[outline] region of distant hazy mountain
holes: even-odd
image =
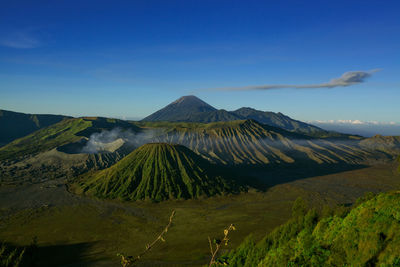
[[[400,136],[388,136],[376,135],[372,137],[362,140],[360,143],[361,146],[367,148],[381,151],[386,152],[392,154],[400,154]]]
[[[54,124],[68,117],[60,115],[36,114],[28,114],[4,110],[0,110],[0,147],[16,139],[27,135],[37,130]]]
[[[291,118],[279,112],[277,113],[260,111],[249,107],[246,107],[230,112],[240,117],[247,119],[252,119],[264,124],[281,128],[290,131],[304,133],[310,135],[321,135],[321,136],[330,134],[329,132],[322,129],[313,125],[302,122]]]
[[[360,122],[355,123],[351,121],[311,121],[310,123],[328,131],[334,131],[347,134],[359,135],[367,137],[371,137],[378,134],[388,136],[395,136],[400,135],[400,123],[375,123],[359,121]]]
[[[327,131],[315,126],[299,121],[293,119],[281,113],[267,112],[257,110],[250,108],[241,108],[234,111],[218,110],[203,101],[195,96],[183,96],[171,104],[143,119],[142,121],[158,121],[181,122],[198,122],[205,123],[223,121],[229,121],[251,119],[267,125],[281,128],[289,131],[301,133],[317,137],[341,137],[341,134]]]

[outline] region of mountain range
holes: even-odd
[[[233,112],[216,109],[194,96],[187,96],[181,98],[139,122],[97,117],[83,117],[79,118],[57,117],[58,122],[48,125],[44,123],[38,124],[41,128],[25,136],[17,138],[21,134],[11,137],[16,139],[0,148],[0,182],[7,182],[35,181],[60,177],[73,177],[87,172],[108,168],[142,145],[153,142],[183,145],[201,158],[212,164],[223,166],[263,166],[282,168],[286,166],[327,165],[361,165],[393,160],[400,152],[399,137],[379,137],[365,138],[326,131],[305,123],[294,120],[280,113],[264,112],[248,108],[243,108]],[[196,118],[218,121],[208,123],[200,122]],[[9,122],[2,120],[0,126],[5,126]]]
[[[244,107],[234,111],[227,111],[223,109],[218,110],[195,96],[183,96],[170,104],[143,119],[142,122],[191,122],[208,123],[251,119],[263,124],[280,128],[293,132],[301,133],[310,136],[322,138],[347,138],[353,135],[343,134],[331,131],[327,131],[313,125],[293,119],[279,112],[278,113],[261,111],[247,107]],[[16,139],[26,136],[36,131],[55,124],[63,120],[73,118],[69,116],[45,114],[28,114],[4,110],[0,110],[0,128],[2,129],[0,133],[0,147],[5,145]]]
[[[146,127],[150,127],[163,129],[164,133],[155,137],[157,141],[172,143],[177,143],[188,147],[210,161],[216,163],[226,165],[277,165],[310,162],[321,164],[326,163],[330,164],[339,163],[357,164],[362,162],[377,155],[368,150],[367,146],[363,150],[358,144],[360,140],[354,139],[355,140],[334,141],[316,138],[293,132],[287,131],[281,128],[265,125],[253,120],[239,120],[227,122],[217,122],[205,124],[182,123],[161,123],[161,124],[149,123]],[[386,157],[383,152],[379,156]]]
[[[281,128],[289,131],[301,133],[311,136],[318,137],[344,137],[346,135],[324,130],[318,127],[291,118],[279,112],[278,113],[262,111],[247,107],[240,108],[234,111],[227,111],[223,109],[218,110],[195,96],[190,95],[188,96],[183,96],[165,107],[150,115],[144,118],[142,121],[154,122],[157,121],[180,122],[197,122],[206,123],[222,121],[230,121],[251,119],[267,125]]]

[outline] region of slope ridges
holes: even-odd
[[[359,147],[357,140],[351,141],[333,141],[311,138],[307,136],[291,132],[286,131],[282,129],[261,124],[253,120],[244,120],[240,121],[220,122],[205,124],[193,124],[171,123],[165,134],[157,137],[159,142],[178,143],[188,147],[205,158],[215,163],[228,164],[267,164],[296,163],[312,162],[320,164],[327,163],[359,163],[369,158],[375,158],[379,156],[385,156],[381,154],[376,155],[370,151],[364,150]],[[167,123],[163,123],[157,126],[167,127]],[[154,128],[157,124],[152,123]]]
[[[150,143],[142,146],[135,150],[113,166],[104,170],[84,176],[79,184],[80,189],[76,192],[83,192],[87,194],[92,194],[101,198],[120,198],[126,200],[143,200],[147,199],[157,201],[176,198],[181,199],[196,198],[202,196],[209,196],[237,191],[237,187],[231,181],[224,179],[216,174],[213,166],[189,149],[181,145],[175,145],[163,143]]]

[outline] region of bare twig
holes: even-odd
[[[222,240],[218,239],[214,239],[215,246],[215,250],[213,247],[210,237],[208,237],[211,253],[211,259],[209,265],[209,267],[210,267],[214,264],[217,264],[216,259],[217,254],[221,247],[224,242],[226,247],[227,246],[229,241],[228,236],[229,232],[232,231],[236,230],[235,226],[232,224],[226,229],[224,229],[224,238],[223,236]]]
[[[175,211],[172,211],[168,223],[164,229],[155,240],[151,243],[146,245],[145,250],[135,257],[131,256],[126,256],[122,254],[119,253],[116,255],[121,257],[121,264],[123,267],[127,267],[140,260],[146,253],[150,251],[153,246],[159,241],[165,242],[164,236],[163,235],[167,233],[169,228],[172,224],[172,220],[175,214]]]
[[[212,243],[210,237],[208,237],[208,239],[210,247],[211,254],[213,254],[213,250]]]

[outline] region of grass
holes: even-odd
[[[24,210],[2,221],[2,231],[0,235],[1,240],[11,241],[17,244],[28,244],[34,236],[38,237],[39,245],[48,247],[62,245],[66,248],[74,248],[73,244],[90,243],[80,255],[79,260],[92,261],[105,258],[113,263],[118,262],[117,253],[123,253],[129,255],[134,255],[143,250],[145,244],[156,237],[162,228],[170,214],[171,210],[175,209],[176,213],[173,224],[165,237],[167,241],[155,247],[143,260],[154,262],[191,262],[190,265],[203,264],[209,256],[209,250],[207,236],[219,236],[223,228],[234,222],[238,230],[231,236],[231,248],[239,245],[242,239],[252,231],[262,235],[284,221],[289,215],[291,202],[297,195],[289,196],[287,200],[274,203],[270,201],[268,196],[260,193],[250,193],[227,197],[217,197],[203,200],[169,201],[158,203],[147,203],[143,202],[129,203],[112,208],[99,202],[99,205],[84,205],[44,208],[33,210]],[[45,265],[56,260],[51,258],[41,258],[41,264]]]

